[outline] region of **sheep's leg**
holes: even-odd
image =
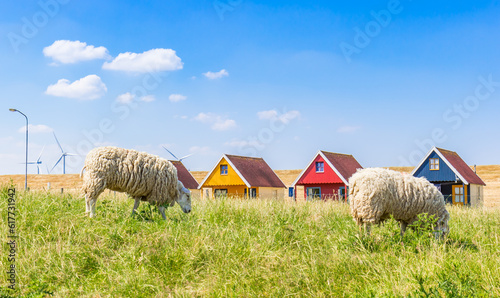
[[[90,203],[88,197],[87,193],[86,195],[85,193],[85,198],[86,210],[85,214],[86,214],[90,213],[91,209],[90,211],[91,207],[90,209]]]
[[[88,203],[90,206],[90,218],[93,218],[95,215],[95,209],[97,198],[93,198],[89,200]]]
[[[134,205],[131,216],[133,216],[135,214],[136,210],[138,207],[140,203],[141,199],[140,197],[136,197],[134,198],[135,200]]]
[[[407,223],[402,221],[401,223],[400,221],[400,232],[402,238],[405,232],[407,227]]]
[[[88,186],[85,187],[86,191],[86,196],[85,194],[86,202],[87,206],[86,207],[87,211],[90,211],[90,216],[91,218],[95,216],[95,208],[97,199],[100,194],[104,191],[105,187],[105,181],[101,180],[96,180],[92,185]]]
[[[363,226],[364,226],[365,233],[368,235],[370,235],[371,231],[371,223],[367,222],[365,222]]]
[[[86,213],[87,215],[88,213],[91,218],[95,216],[95,207],[98,195],[100,194],[98,193],[93,193],[89,194],[85,194],[86,208]]]
[[[165,209],[165,207],[161,206],[158,208],[160,214],[161,214],[164,220],[166,220]]]

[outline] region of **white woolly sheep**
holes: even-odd
[[[189,213],[191,209],[190,191],[184,187],[178,179],[176,168],[168,161],[159,157],[144,152],[108,146],[95,148],[88,153],[80,177],[85,169],[82,190],[85,196],[86,204],[86,213],[90,213],[90,217],[95,216],[95,206],[98,196],[106,189],[128,193],[135,201],[132,214],[134,214],[141,200],[157,206],[163,218],[166,219],[165,212],[165,207],[173,206],[177,202],[185,213]]]
[[[418,215],[426,213],[430,216],[434,215],[437,220],[435,231],[441,231],[443,236],[449,232],[448,224],[449,214],[445,207],[445,202],[443,196],[436,187],[424,178],[417,178],[407,174],[402,174],[395,171],[379,168],[369,168],[358,170],[349,180],[349,197],[351,208],[351,214],[359,226],[364,225],[369,234],[371,224],[378,224],[389,218],[391,214],[400,223],[401,229],[401,236],[403,236],[407,226],[418,220]]]

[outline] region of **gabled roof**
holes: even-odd
[[[185,187],[189,189],[196,189],[198,188],[198,184],[197,182],[191,174],[186,168],[181,161],[174,161],[170,160],[171,163],[176,167],[178,176],[178,180],[182,182],[184,186]]]
[[[295,186],[300,179],[311,165],[317,157],[319,155],[326,161],[328,166],[335,172],[345,185],[348,185],[348,180],[358,169],[362,169],[362,167],[352,155],[328,152],[320,150],[314,157],[310,162],[299,175],[293,183],[292,186]]]
[[[224,154],[215,165],[214,167],[207,175],[199,185],[200,189],[216,168],[223,158],[229,163],[234,170],[243,181],[247,187],[265,187],[284,188],[286,187],[279,177],[276,174],[262,158],[256,158]]]
[[[460,179],[460,180],[466,184],[473,184],[486,185],[482,180],[462,159],[456,152],[435,147],[433,147],[429,152],[422,160],[417,167],[416,166],[412,172],[412,176],[420,168],[429,157],[433,151],[436,153]]]

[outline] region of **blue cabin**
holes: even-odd
[[[483,188],[486,184],[481,179],[461,158],[456,152],[434,147],[429,152],[416,168],[413,170],[412,175],[416,177],[424,177],[436,186],[441,192],[445,198],[445,202],[456,205],[482,206],[484,198],[483,192]]]

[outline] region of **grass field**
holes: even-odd
[[[2,210],[1,237],[3,252],[1,258],[0,296],[54,297],[168,297],[172,296],[247,297],[284,297],[288,296],[337,297],[449,297],[500,296],[500,211],[496,209],[451,208],[450,235],[446,241],[436,240],[425,233],[407,232],[403,239],[394,220],[373,229],[371,236],[360,236],[345,204],[333,202],[293,202],[277,200],[241,200],[193,201],[193,213],[185,215],[178,206],[168,209],[166,222],[158,213],[151,211],[147,204],[142,204],[136,217],[129,216],[134,202],[123,195],[103,195],[97,200],[97,218],[84,217],[84,203],[80,196],[64,195],[40,191],[18,192],[16,204],[17,212],[17,291],[7,290],[8,245],[6,215],[8,190],[4,186],[1,190],[0,210]]]

